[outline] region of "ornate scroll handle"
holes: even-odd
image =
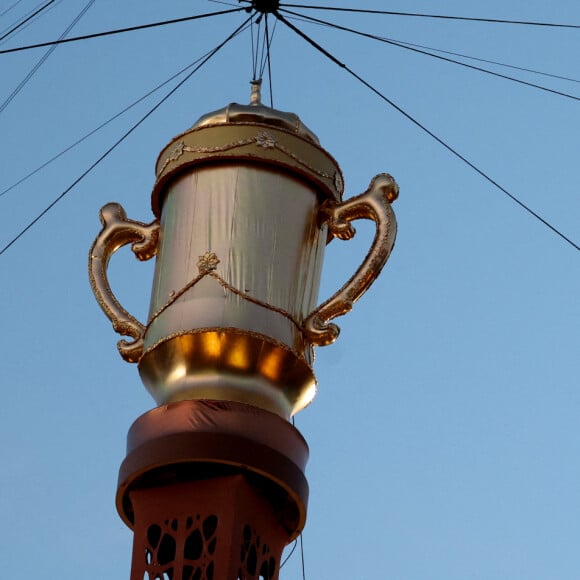
[[[148,225],[135,221],[127,219],[125,211],[119,203],[109,203],[100,210],[100,218],[103,228],[95,240],[89,254],[89,276],[92,289],[100,306],[113,325],[114,330],[119,334],[132,337],[134,342],[123,340],[118,342],[117,346],[122,358],[129,362],[138,362],[143,350],[143,335],[146,328],[122,307],[112,292],[108,281],[107,270],[109,260],[113,253],[123,246],[132,243],[132,249],[138,259],[142,261],[148,260],[156,254],[159,235],[159,223],[155,221]]]
[[[336,324],[329,324],[330,320],[349,312],[354,304],[377,278],[386,262],[394,245],[396,234],[396,219],[390,204],[398,197],[399,189],[392,175],[384,173],[374,177],[365,192],[340,204],[331,201],[324,203],[321,209],[323,222],[328,222],[329,234],[344,240],[351,239],[356,233],[350,222],[357,219],[370,219],[376,223],[376,233],[371,248],[360,267],[342,288],[304,319],[303,330],[308,340],[314,345],[323,346],[333,343],[339,335],[340,329]]]

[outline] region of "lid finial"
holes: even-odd
[[[261,99],[261,89],[262,79],[253,79],[251,82],[251,87],[250,106],[262,106]]]

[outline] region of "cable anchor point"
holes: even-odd
[[[252,8],[258,12],[263,13],[273,13],[277,11],[280,3],[279,0],[252,0]]]

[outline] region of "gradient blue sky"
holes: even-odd
[[[396,248],[380,279],[340,324],[342,333],[336,345],[319,350],[316,365],[320,391],[312,406],[295,417],[310,446],[310,512],[304,536],[306,578],[426,580],[572,580],[580,577],[580,473],[579,254],[377,97],[279,25],[272,49],[274,105],[299,114],[343,167],[348,196],[362,192],[376,173],[389,170],[398,180],[402,193],[395,206],[400,228]],[[249,32],[225,48],[27,234],[0,257],[1,352],[0,381],[4,395],[0,413],[0,539],[3,575],[12,578],[128,578],[132,535],[116,515],[113,497],[129,424],[154,404],[139,381],[136,367],[122,362],[115,349],[117,337],[91,295],[86,268],[87,252],[100,227],[97,211],[108,201],[121,201],[131,218],[150,222],[149,198],[159,149],[203,114],[232,102],[248,102],[251,67]],[[372,84],[579,243],[579,102],[340,32],[299,23],[301,27]],[[61,46],[0,115],[1,191],[224,39],[246,16],[238,14]],[[580,79],[579,30],[428,20],[406,17],[341,15],[309,12],[313,15],[379,35]],[[159,98],[157,94],[0,199],[0,247],[70,184]],[[580,24],[578,0],[491,0],[485,3],[447,0],[340,2],[327,5]],[[222,9],[221,5],[205,1],[97,0],[72,33],[82,34]],[[122,302],[141,319],[146,317],[152,270],[123,250],[112,260],[111,280]],[[328,251],[321,298],[335,291],[365,255],[373,231],[363,223],[354,242],[333,242]],[[57,38],[85,3],[64,0],[0,48]],[[0,100],[6,98],[43,54],[43,49],[0,56]],[[500,68],[495,70],[579,96],[579,84]],[[37,3],[25,0],[0,19],[2,29]],[[298,550],[283,570],[280,578],[302,578]]]

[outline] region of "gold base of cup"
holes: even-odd
[[[168,337],[146,350],[139,362],[139,371],[144,384],[159,406],[178,401],[211,399],[245,403],[274,413],[286,419],[305,407],[313,400],[316,392],[316,381],[313,371],[304,358],[284,345],[262,335],[234,328],[191,330]]]

